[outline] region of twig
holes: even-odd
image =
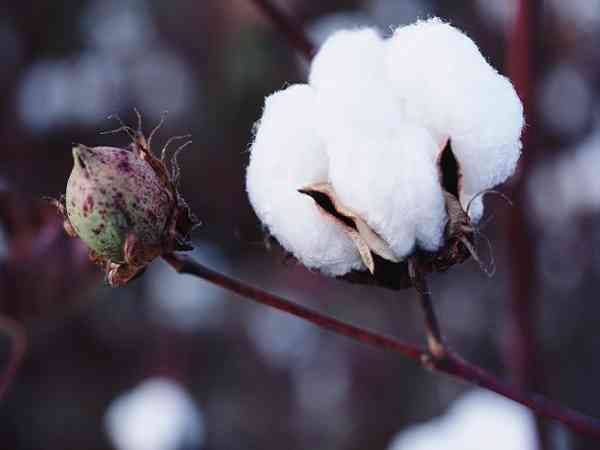
[[[8,363],[0,374],[0,399],[3,398],[15,375],[24,355],[26,346],[26,339],[24,331],[20,324],[4,316],[0,316],[0,332],[4,332],[9,338],[11,342],[11,348]]]
[[[260,9],[265,13],[279,30],[287,39],[290,45],[305,56],[309,60],[313,57],[316,52],[316,47],[306,34],[301,26],[291,17],[284,12],[270,0],[252,0],[256,5]]]
[[[259,303],[275,308],[301,318],[330,331],[373,346],[394,351],[412,359],[418,359],[422,356],[423,352],[420,348],[399,342],[392,338],[369,331],[331,317],[326,316],[309,308],[296,304],[285,299],[262,290],[248,285],[207,268],[189,257],[171,254],[163,257],[177,272],[194,275],[228,290]]]
[[[257,288],[251,286],[210,269],[187,256],[172,254],[162,256],[177,272],[198,277],[260,304],[267,305],[308,321],[322,328],[383,350],[388,350],[402,355],[429,369],[448,374],[462,381],[474,384],[495,392],[527,407],[540,416],[558,421],[567,426],[576,432],[590,436],[600,440],[600,421],[560,405],[541,396],[530,393],[501,381],[481,368],[467,362],[446,347],[442,358],[437,358],[429,352],[417,346],[400,341],[328,316]]]
[[[441,333],[439,323],[435,314],[431,298],[431,294],[424,274],[420,267],[416,258],[411,257],[408,264],[409,270],[409,275],[418,294],[424,313],[427,341],[429,350],[434,358],[441,359],[445,356],[446,351],[446,347],[444,339]]]

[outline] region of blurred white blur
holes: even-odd
[[[496,394],[482,390],[473,390],[458,399],[443,416],[425,423],[410,427],[397,434],[387,450],[533,450],[537,450],[537,438],[534,419],[531,413],[525,408]]]
[[[130,391],[123,394],[115,399],[109,406],[105,416],[105,428],[113,444],[119,450],[168,450],[201,449],[205,440],[205,428],[203,414],[186,391],[178,384],[168,379],[158,377],[148,379]]]
[[[148,305],[151,317],[162,325],[181,331],[194,331],[219,328],[224,321],[226,304],[225,293],[221,288],[192,276],[182,276],[162,261],[149,267],[147,276],[143,276],[148,298]],[[210,266],[228,272],[229,268],[228,261],[218,246],[207,242],[198,242],[192,254],[194,258]]]

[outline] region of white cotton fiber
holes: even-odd
[[[443,233],[446,220],[445,206],[435,159],[437,146],[433,138],[423,127],[398,123],[396,136],[372,136],[349,133],[327,147],[330,158],[330,179],[340,201],[349,207],[389,244],[396,257],[403,258],[410,254],[417,243],[426,250],[437,250],[443,242]]]
[[[387,75],[391,81],[391,93],[404,104],[407,117],[429,128],[441,146],[446,138],[450,137],[455,154],[463,173],[463,188],[461,199],[464,207],[470,197],[478,192],[492,187],[506,180],[514,171],[521,149],[520,134],[524,123],[522,105],[510,81],[496,72],[483,57],[474,42],[459,30],[435,18],[399,28],[387,42],[386,65]]]
[[[341,275],[355,269],[363,269],[362,261],[353,243],[340,225],[326,218],[311,198],[298,192],[299,189],[315,183],[328,181],[328,161],[323,141],[317,136],[315,118],[315,96],[311,87],[304,85],[294,85],[267,98],[262,118],[257,126],[256,136],[251,148],[250,163],[247,170],[247,189],[251,203],[260,219],[274,237],[303,264],[310,268],[316,268],[329,275]]]
[[[327,140],[334,139],[350,130],[356,133],[381,136],[385,134],[394,133],[401,119],[401,105],[391,94],[385,70],[385,41],[372,29],[366,28],[349,31],[340,31],[335,33],[326,41],[313,60],[309,77],[309,83],[315,89],[317,101],[318,126],[322,136]]]

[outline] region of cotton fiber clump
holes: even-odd
[[[384,41],[373,28],[354,31],[340,31],[334,34],[325,42],[312,62],[309,78],[309,85],[315,90],[316,96],[318,120],[317,124],[319,133],[329,142],[341,138],[348,133],[368,135],[379,137],[383,134],[397,134],[398,118],[402,113],[402,105],[391,97],[390,87],[385,71],[385,48]]]
[[[352,270],[365,270],[360,246],[346,225],[323,211],[322,203],[298,191],[314,185],[327,185],[337,210],[365,224],[370,234],[382,239],[385,259],[400,261],[419,248],[433,253],[444,244],[444,232],[448,220],[440,167],[441,154],[449,142],[459,167],[459,199],[464,210],[473,196],[502,182],[513,173],[520,154],[520,135],[523,124],[523,108],[510,82],[491,67],[466,35],[436,18],[397,29],[391,38],[385,40],[372,28],[337,32],[326,41],[312,62],[308,85],[292,86],[267,98],[262,118],[257,126],[247,173],[247,188],[250,200],[258,216],[274,237],[303,264],[331,275],[342,275]],[[482,205],[478,198],[468,212],[474,221],[482,215]]]
[[[313,89],[305,85],[295,85],[272,95],[266,99],[263,116],[258,126],[251,152],[251,161],[247,171],[247,187],[250,200],[258,216],[280,243],[308,268],[317,268],[331,275],[341,275],[353,269],[362,268],[361,259],[350,238],[332,221],[325,220],[311,198],[297,191],[304,186],[328,180],[329,165],[324,142],[317,136],[315,115],[316,101]]]
[[[453,151],[460,165],[463,178],[460,199],[464,208],[475,194],[505,181],[514,171],[520,155],[521,145],[520,137],[523,124],[523,107],[510,81],[496,72],[480,53],[475,43],[459,30],[435,18],[397,29],[393,36],[387,41],[386,66],[390,82],[390,93],[405,106],[406,117],[424,125],[433,133],[441,147],[446,138],[451,138]],[[483,213],[480,203],[472,215],[476,220]]]
[[[416,240],[424,249],[434,251],[443,243],[443,232],[446,214],[444,201],[434,156],[436,145],[430,134],[423,128],[415,125],[400,123],[397,127],[398,135],[375,137],[367,135],[351,134],[329,146],[330,171],[329,178],[339,198],[344,205],[351,205],[352,210],[369,224],[390,246],[396,257],[401,258],[412,252]]]

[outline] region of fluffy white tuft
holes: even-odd
[[[436,137],[440,146],[449,137],[463,175],[461,201],[464,207],[474,194],[503,182],[514,172],[521,150],[520,134],[524,123],[522,105],[510,81],[496,72],[481,54],[475,43],[459,30],[437,19],[431,19],[397,29],[387,43],[386,65],[387,75],[391,81],[391,91],[405,106],[405,112],[409,119],[426,126]],[[471,210],[481,216],[482,208],[480,204]]]
[[[401,115],[401,104],[390,96],[389,82],[386,77],[385,68],[385,48],[384,41],[375,30],[366,28],[352,31],[340,31],[333,34],[323,45],[313,60],[309,77],[309,84],[315,89],[317,102],[318,126],[321,134],[326,141],[333,140],[351,131],[355,134],[380,136],[397,133],[397,128]]]
[[[328,181],[328,160],[323,142],[317,135],[315,118],[316,104],[313,89],[305,85],[294,85],[267,98],[262,118],[258,125],[247,172],[247,189],[251,203],[260,219],[267,227],[272,235],[305,266],[318,269],[330,275],[342,275],[354,269],[362,269],[363,265],[357,250],[340,225],[326,219],[316,206],[313,200],[297,190],[311,184]]]
[[[333,186],[343,204],[347,205],[387,242],[396,256],[402,258],[410,254],[417,243],[426,250],[436,250],[443,242],[443,233],[446,220],[445,205],[435,159],[437,146],[430,134],[422,127],[399,123],[396,127],[397,135],[378,137],[349,133],[327,147],[330,158],[330,178]]]

